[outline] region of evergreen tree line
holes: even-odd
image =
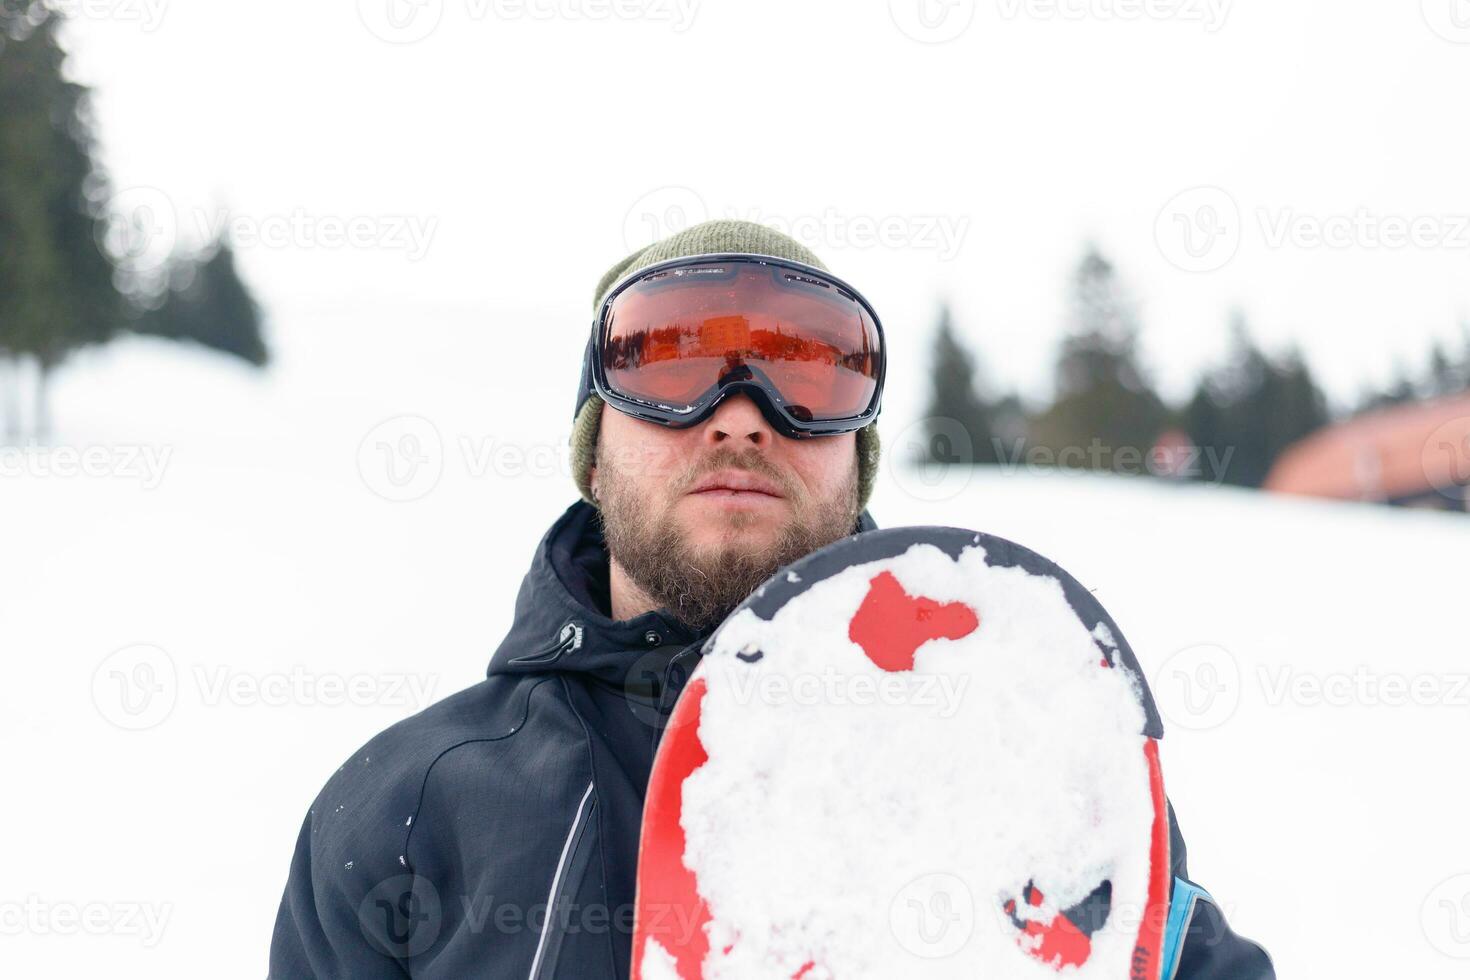
[[[1251,339],[1243,314],[1235,313],[1230,323],[1231,349],[1225,361],[1202,374],[1184,405],[1170,405],[1158,394],[1140,362],[1137,319],[1113,265],[1094,248],[1089,248],[1072,276],[1068,329],[1059,347],[1054,372],[1054,396],[1049,404],[1029,410],[1014,393],[992,394],[974,354],[961,342],[948,307],[942,307],[932,353],[932,388],[926,416],[926,457],[939,463],[1036,464],[1176,476],[1251,487],[1261,486],[1277,457],[1289,445],[1339,417],[1424,398],[1450,395],[1470,390],[1470,328],[1465,331],[1461,351],[1455,355],[1436,343],[1422,376],[1401,375],[1387,390],[1370,392],[1346,412],[1334,413],[1300,351],[1294,348],[1272,357]]]
[[[168,258],[160,274],[145,276],[130,272],[125,261],[108,248],[111,219],[106,207],[112,188],[97,161],[96,129],[87,88],[65,77],[65,53],[57,35],[65,19],[44,0],[0,0],[0,434],[10,441],[45,438],[49,425],[46,396],[49,377],[73,352],[131,332],[199,343],[260,366],[268,361],[258,306],[237,274],[229,242],[217,239],[195,252],[182,251]],[[34,403],[28,412],[20,403],[19,380],[27,370],[34,376]]]

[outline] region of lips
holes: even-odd
[[[772,481],[746,470],[730,470],[726,469],[707,475],[698,481],[688,493],[693,494],[709,493],[713,494],[730,493],[742,494],[747,493],[779,498],[783,496],[778,486]]]

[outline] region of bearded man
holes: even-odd
[[[275,929],[269,962],[271,978],[497,978],[627,980],[642,804],[661,728],[713,628],[771,574],[817,548],[875,526],[865,510],[878,465],[877,417],[886,366],[882,330],[871,305],[798,242],[755,223],[721,220],[692,227],[624,258],[599,281],[573,425],[573,474],[581,496],[547,531],[519,590],[513,626],[491,659],[485,680],[387,729],[351,757],[326,784],[302,826]],[[1260,948],[1235,937],[1183,876],[1183,842],[1175,831],[1176,898],[1188,902],[1178,977],[1271,977]]]

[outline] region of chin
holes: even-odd
[[[714,513],[702,514],[686,528],[686,539],[698,548],[725,551],[757,551],[774,543],[781,530],[782,522],[776,515],[760,514],[745,510],[724,510]]]

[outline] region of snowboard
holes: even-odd
[[[1004,539],[957,528],[908,526],[847,537],[781,570],[737,608],[705,642],[699,662],[673,707],[657,750],[645,800],[638,865],[632,975],[635,980],[845,980],[934,977],[1159,980],[1170,883],[1169,822],[1158,754],[1162,726],[1136,661],[1120,630],[1088,590],[1054,563]]]

